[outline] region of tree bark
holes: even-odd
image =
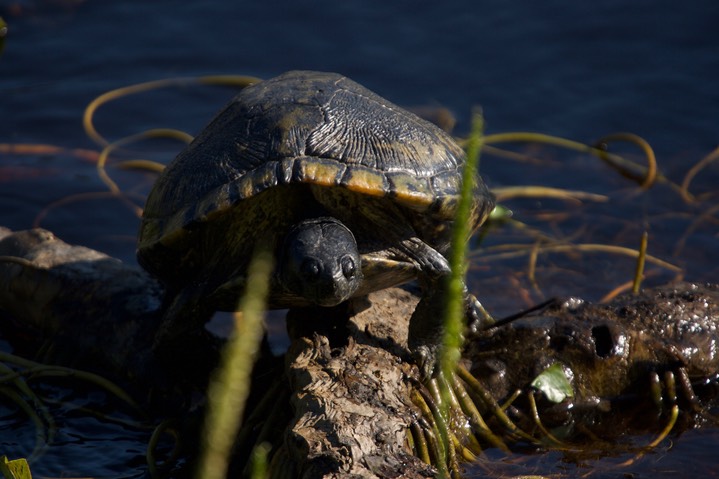
[[[346,477],[416,478],[433,477],[434,471],[411,454],[407,442],[407,431],[419,412],[410,401],[409,377],[417,377],[417,369],[401,359],[407,356],[406,345],[409,319],[418,299],[409,292],[395,288],[371,294],[366,298],[354,300],[349,304],[346,328],[349,334],[346,344],[333,347],[329,338],[321,333],[297,337],[286,354],[287,372],[291,387],[291,401],[295,415],[288,429],[285,444],[294,463],[299,464],[298,471],[301,478]],[[315,310],[292,317],[291,321],[317,321]]]

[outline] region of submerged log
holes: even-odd
[[[114,371],[138,367],[138,352],[147,350],[160,319],[163,289],[158,283],[142,270],[124,265],[121,261],[85,247],[68,245],[47,230],[36,229],[12,233],[6,229],[0,229],[0,310],[11,316],[24,328],[34,329],[38,335],[53,339],[58,345],[67,344],[66,352],[103,360],[104,365]]]
[[[0,232],[0,313],[4,318],[0,323],[0,329],[16,349],[36,360],[88,370],[121,382],[139,401],[159,410],[174,411],[187,406],[184,399],[199,391],[204,393],[207,377],[216,363],[220,341],[204,332],[191,338],[195,349],[192,360],[183,363],[192,367],[183,371],[181,376],[173,373],[173,366],[152,354],[152,343],[162,318],[164,287],[142,269],[124,264],[119,260],[86,247],[69,245],[47,230],[37,229],[15,232],[2,228]],[[24,341],[12,341],[18,331],[51,345],[48,349],[34,342],[27,346],[32,350],[23,350]],[[38,358],[40,350],[45,355]]]
[[[54,334],[80,321],[86,321],[94,317],[96,322],[103,322],[114,331],[121,327],[131,328],[155,328],[159,318],[163,291],[161,285],[141,269],[127,266],[117,259],[85,247],[68,245],[50,232],[39,228],[15,233],[0,227],[0,302],[2,309],[22,318],[25,323]],[[134,334],[126,334],[115,339],[123,339]]]

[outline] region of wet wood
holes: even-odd
[[[68,353],[74,351],[94,360],[100,358],[106,367],[114,371],[121,371],[131,365],[139,367],[137,355],[151,344],[152,332],[158,325],[163,291],[161,286],[144,271],[124,265],[121,261],[85,247],[69,245],[46,230],[38,229],[16,232],[0,229],[0,309],[13,318],[23,327],[35,330],[38,335],[55,340],[61,350],[66,343]]]
[[[11,342],[20,352],[40,361],[64,365],[95,372],[121,383],[139,400],[158,410],[176,411],[187,406],[181,398],[187,398],[197,391],[204,391],[207,376],[215,364],[221,342],[207,334],[198,334],[189,339],[197,354],[183,364],[163,360],[152,353],[154,336],[162,318],[164,288],[143,270],[91,249],[67,244],[47,230],[40,229],[12,232],[3,228],[0,236],[0,328],[10,341],[16,332],[40,341],[27,345],[31,350],[24,350],[20,340]],[[179,375],[174,368],[190,366]],[[36,355],[43,350],[43,356]]]

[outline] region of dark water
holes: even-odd
[[[4,53],[0,58],[0,143],[27,143],[98,149],[84,134],[80,120],[84,106],[100,93],[129,84],[170,77],[212,74],[247,74],[266,78],[295,68],[339,71],[401,105],[444,105],[458,117],[457,132],[466,133],[472,107],[481,106],[489,133],[523,130],[538,131],[587,142],[614,131],[631,131],[642,136],[654,146],[662,171],[678,182],[692,165],[717,146],[719,135],[719,4],[712,0],[691,2],[639,1],[570,2],[378,1],[255,2],[25,1],[0,1],[0,14],[10,26]],[[67,152],[60,154],[0,154],[0,224],[18,230],[38,223],[70,242],[95,247],[132,263],[137,217],[116,200],[100,196],[66,199],[46,212],[45,208],[70,195],[105,191],[92,163]],[[688,220],[665,220],[670,211],[696,215],[698,210],[681,206],[677,196],[666,189],[638,197],[628,193],[632,186],[592,159],[539,150],[573,166],[568,169],[529,168],[495,157],[483,157],[482,169],[492,187],[539,183],[605,193],[618,192],[621,201],[587,213],[601,219],[611,212],[619,221],[594,223],[588,242],[633,243],[643,224],[650,226],[654,254],[682,265],[689,279],[717,280],[717,221],[697,228],[680,256],[672,256]],[[158,126],[198,131],[232,94],[222,89],[176,89],[109,104],[97,113],[98,128],[110,140]],[[78,474],[130,476],[143,469],[130,459],[124,474],[107,465],[113,450],[104,448],[105,438],[85,449],[61,448],[68,455],[37,464],[39,473],[58,476],[57,464],[80,461],[75,455],[93,455],[93,461],[70,469]],[[611,257],[594,259],[578,277],[567,274],[545,293],[581,292],[599,297],[611,287],[596,288],[596,282],[633,268]],[[677,440],[681,452],[664,454],[661,462],[645,461],[637,466],[642,473],[680,469],[690,449],[694,464],[712,465],[716,436],[688,433]],[[525,304],[506,291],[506,279],[486,287],[498,311],[512,311]],[[124,190],[143,195],[151,184],[152,176],[114,171],[113,175]],[[719,168],[710,166],[692,183],[699,191],[712,191],[719,180]],[[13,446],[12,431],[3,429],[1,454],[23,455],[23,445]],[[167,161],[178,146],[164,143],[148,150],[146,155]],[[512,206],[517,216],[547,205],[520,202]],[[472,283],[477,287],[490,266],[480,264]],[[526,267],[524,259],[503,264],[501,271]]]

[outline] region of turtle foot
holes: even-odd
[[[439,363],[439,347],[430,345],[421,345],[412,350],[412,356],[419,370],[421,382],[426,382],[438,374],[441,369]]]
[[[486,329],[495,323],[494,319],[487,311],[479,301],[473,294],[466,292],[465,299],[465,305],[468,333],[473,334]]]
[[[425,293],[416,308],[410,321],[408,345],[414,359],[419,368],[423,380],[429,379],[440,372],[440,353],[444,339],[445,327],[444,323],[447,312],[445,297],[441,290],[433,290],[433,292]],[[469,334],[482,330],[494,323],[493,319],[480,303],[475,296],[465,290],[464,309],[467,330]]]
[[[437,374],[440,369],[439,365],[440,349],[443,341],[444,331],[445,304],[444,295],[437,291],[425,292],[416,307],[409,324],[408,346],[416,363],[419,367],[422,380],[426,380]]]

